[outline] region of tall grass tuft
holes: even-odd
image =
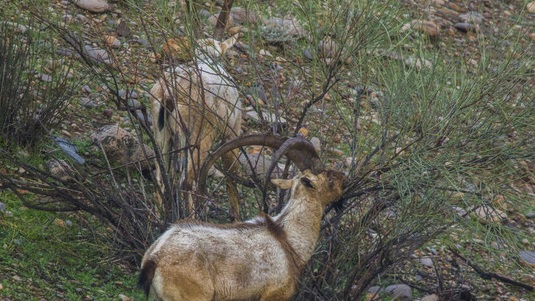
[[[34,147],[48,137],[51,130],[55,129],[65,118],[66,110],[80,82],[70,80],[73,62],[59,57],[55,52],[56,46],[51,38],[31,20],[21,24],[6,21],[0,22],[0,108],[0,131],[3,144],[10,146]]]

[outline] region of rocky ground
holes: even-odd
[[[500,43],[489,43],[489,47],[504,46],[504,52],[510,42],[525,46],[522,56],[535,57],[535,2],[517,1],[496,1],[484,0],[464,1],[430,0],[426,1],[404,0],[408,22],[402,26],[401,31],[414,30],[428,36],[431,42],[425,45],[430,51],[437,51],[452,59],[465,61],[470,66],[477,68],[481,59],[501,60],[500,57],[483,58],[479,44],[481,36]],[[535,241],[526,239],[523,243],[523,253],[518,253],[518,262],[511,262],[503,256],[502,269],[489,271],[485,267],[471,266],[469,262],[437,241],[416,252],[411,263],[392,273],[408,286],[401,285],[387,289],[400,298],[410,297],[417,288],[428,294],[420,300],[448,300],[450,291],[460,285],[468,292],[477,286],[477,293],[460,296],[460,300],[528,300],[535,295],[519,288],[518,283],[535,286]],[[130,18],[119,1],[109,3],[103,0],[80,0],[75,3],[63,0],[54,2],[49,8],[66,23],[75,23],[88,30],[86,38],[94,41],[85,46],[91,59],[109,65],[116,64],[114,57],[119,57],[126,80],[137,84],[148,85],[156,79],[154,69],[159,56],[174,56],[178,59],[184,59],[183,44],[159,37],[153,40],[147,37],[138,19]],[[131,140],[130,146],[139,144],[132,135],[111,128],[117,124],[127,125],[131,122],[123,113],[118,113],[113,104],[106,100],[109,90],[101,85],[92,83],[84,86],[79,96],[79,102],[73,104],[72,119],[62,125],[61,135],[68,140],[91,136],[93,141],[105,141],[107,135],[122,140]],[[272,95],[262,87],[271,85],[255,84],[250,81],[249,58],[242,53],[251,46],[243,45],[228,56],[233,62],[231,73],[238,81],[246,86],[244,102],[248,107],[246,130],[265,127],[264,119],[278,119],[269,115],[262,119],[255,108],[263,106]],[[274,41],[277,46],[263,45],[259,47],[257,60],[276,59],[283,69],[288,63],[280,52],[281,43],[307,34],[291,18],[260,20],[260,16],[254,16],[254,22],[264,22],[268,29],[265,38],[269,39],[269,32],[277,30],[285,32]],[[535,236],[535,217],[533,212],[516,212],[510,204],[504,203],[501,214],[483,222],[500,223],[523,229]],[[485,256],[486,244],[483,237],[468,242],[464,233],[452,233],[453,239],[459,239],[459,243],[470,244],[475,256]],[[130,92],[128,88],[118,90],[122,97],[127,98],[132,109],[138,109],[146,98],[142,91]],[[383,54],[393,59],[402,60],[408,65],[428,66],[430,62],[411,59],[395,53]],[[235,9],[233,16],[235,28],[229,27],[230,33],[242,30],[239,25],[247,18],[239,9]],[[535,200],[534,178],[520,186]],[[137,54],[147,63],[131,65],[127,64],[125,58],[134,59]],[[101,37],[94,37],[94,32],[88,32],[95,23],[102,27]],[[285,117],[294,123],[300,112],[296,110]],[[332,45],[324,41],[321,52],[328,53],[332,51]],[[153,44],[164,45],[161,53],[152,52]],[[518,268],[518,265],[532,267],[530,273]],[[62,50],[66,56],[77,55],[66,48]],[[532,74],[527,84],[535,85],[535,79]],[[265,83],[273,82],[273,77],[265,76]],[[122,151],[117,151],[117,158],[125,159]],[[332,148],[334,155],[342,155],[340,150]],[[534,168],[533,162],[526,162],[526,168]],[[373,290],[367,297],[376,301]],[[86,117],[87,111],[94,115],[89,121]],[[304,59],[312,55],[305,51],[302,55]],[[506,277],[516,283],[510,283],[499,276]],[[482,213],[482,219],[488,219],[490,215]],[[499,243],[495,243],[492,247],[500,249]],[[259,72],[274,72],[268,68]],[[45,73],[41,80],[48,80]],[[521,63],[524,57],[517,57]],[[110,147],[118,147],[112,142]],[[105,45],[97,43],[100,39]],[[126,162],[136,158],[127,158]]]

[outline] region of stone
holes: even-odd
[[[232,7],[230,13],[230,15],[233,19],[236,24],[245,24],[247,23],[252,24],[256,24],[257,22],[257,16],[256,12],[247,9],[242,7]]]
[[[120,165],[125,165],[133,163],[140,163],[142,170],[150,170],[152,161],[150,158],[154,157],[154,153],[153,149],[146,145],[139,142],[136,136],[130,132],[114,124],[115,125],[106,125],[96,130],[91,136],[93,143],[98,146],[100,150],[104,151],[108,159],[109,160]]]
[[[230,28],[235,26],[236,24],[231,14],[230,16],[229,14],[227,22],[225,25],[225,31],[228,31]],[[214,27],[217,25],[217,21],[219,17],[219,14],[214,14],[208,18],[208,22],[210,25],[210,26]]]
[[[119,294],[119,299],[122,301],[133,301],[134,299],[127,296],[123,294]]]
[[[464,209],[460,207],[456,206],[452,206],[451,208],[456,212],[458,216],[462,217],[466,216],[468,212]]]
[[[108,47],[113,48],[119,48],[121,47],[121,43],[118,38],[112,35],[105,35],[104,38],[104,42]]]
[[[119,37],[124,37],[128,38],[132,37],[131,29],[129,27],[126,21],[121,19],[122,20],[119,20],[117,25],[116,32]]]
[[[38,74],[38,79],[39,79],[44,82],[52,82],[53,79],[52,76],[51,76],[47,74],[42,73]]]
[[[83,107],[90,108],[94,108],[98,107],[97,103],[92,100],[91,98],[85,97],[81,97],[80,99],[80,103]]]
[[[283,43],[295,41],[297,39],[305,37],[306,33],[305,31],[296,18],[291,16],[288,16],[283,18],[273,17],[262,21],[263,24],[260,28],[260,32],[262,36],[267,42],[272,43]]]
[[[4,26],[9,27],[19,33],[25,34],[28,29],[26,26],[14,22],[6,21],[0,21],[1,23],[1,25],[6,25]]]
[[[166,40],[162,46],[162,56],[168,59],[173,59],[179,62],[184,62],[192,60],[191,46],[190,41],[188,37],[183,36],[183,37],[174,38],[170,38]]]
[[[424,266],[428,267],[432,267],[434,266],[433,263],[432,259],[428,257],[424,257],[420,259],[420,263]]]
[[[391,285],[385,288],[384,291],[386,294],[390,295],[392,300],[411,300],[412,298],[412,290],[409,285],[401,284],[397,284],[395,285]]]
[[[311,143],[314,147],[317,153],[321,155],[321,142],[319,138],[317,137],[312,137],[310,140]]]
[[[5,211],[7,207],[5,203],[1,202],[0,203],[0,212],[5,212]]]
[[[471,11],[464,14],[460,14],[459,17],[463,22],[471,23],[476,24],[480,24],[483,22],[484,18],[484,16],[477,12]]]
[[[74,170],[66,161],[58,159],[52,159],[46,162],[46,167],[50,174],[55,177],[64,182],[67,182],[73,180],[73,176],[75,175],[75,171]]]
[[[318,45],[318,52],[320,56],[320,57],[327,58],[332,58],[338,55],[340,50],[338,45],[335,41],[330,38],[326,38],[322,40],[321,40]]]
[[[58,226],[62,228],[65,228],[66,226],[66,225],[65,221],[61,220],[63,219],[55,218],[53,222]]]
[[[451,9],[456,11],[457,12],[463,13],[467,11],[468,10],[464,7],[458,5],[453,2],[451,2],[450,1],[449,6]]]
[[[409,29],[422,32],[422,33],[426,34],[431,37],[438,37],[440,33],[440,26],[435,23],[435,22],[427,20],[422,20],[416,19],[418,20],[413,20],[402,27],[400,31],[403,32],[408,30]]]
[[[120,89],[118,92],[119,97],[126,99],[131,98],[136,99],[140,96],[139,95],[136,91],[132,90],[131,90]]]
[[[521,251],[519,252],[519,256],[520,258],[522,263],[528,266],[535,267],[535,251]]]
[[[262,112],[262,120],[259,115],[256,111],[252,110],[254,111],[249,111],[245,114],[244,119],[248,120],[252,120],[259,123],[263,120],[268,122],[269,123],[278,122],[283,124],[287,122],[285,118],[278,116],[278,119],[275,113],[269,114],[265,112]]]
[[[75,5],[90,12],[97,13],[103,13],[108,11],[111,10],[111,6],[104,0],[74,0]]]
[[[420,70],[424,68],[432,68],[433,66],[433,64],[429,61],[425,59],[410,57],[404,61],[404,62],[407,67],[413,67],[417,69],[418,70]]]
[[[434,294],[430,295],[427,295],[422,298],[421,301],[439,301],[439,299],[438,295]]]
[[[476,33],[479,29],[479,27],[475,24],[464,22],[454,23],[454,27],[458,30],[465,33],[470,32]]]
[[[506,214],[502,211],[491,207],[489,206],[482,206],[478,207],[473,210],[473,214],[482,224],[493,223],[498,223],[502,221],[502,220],[506,218]]]
[[[531,1],[533,2],[529,2],[526,6],[527,11],[531,14],[535,14],[535,1]]]
[[[97,47],[93,47],[86,44],[85,49],[87,54],[92,61],[96,63],[102,63],[109,64],[111,63],[109,55],[107,51],[103,49]]]

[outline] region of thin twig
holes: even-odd
[[[495,279],[501,282],[509,284],[523,288],[531,292],[535,290],[535,287],[523,282],[516,281],[507,277],[500,275],[496,273],[484,271],[483,269],[474,263],[470,260],[461,255],[461,254],[450,247],[449,249],[454,255],[458,257],[462,260],[473,269],[476,271],[481,278],[486,280]]]

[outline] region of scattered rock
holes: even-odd
[[[123,37],[128,38],[132,37],[132,34],[130,29],[126,21],[121,19],[118,23],[117,25],[116,32],[119,37]]]
[[[50,173],[52,175],[62,181],[65,182],[72,180],[75,174],[74,170],[66,161],[58,159],[50,159],[46,164],[47,169]]]
[[[420,259],[420,263],[424,266],[429,267],[433,267],[433,262],[431,258],[427,257],[424,257]]]
[[[430,295],[428,295],[423,297],[421,300],[422,301],[439,301],[439,299],[438,295],[434,294]]]
[[[238,158],[240,165],[244,167],[244,171],[247,176],[255,175],[260,177],[264,176],[267,170],[271,164],[271,156],[265,154],[265,152],[259,153],[252,152],[252,153],[247,152],[246,154],[240,153]],[[278,163],[275,167],[272,173],[272,177],[281,177],[284,169],[284,164]],[[213,176],[218,177],[219,176],[218,172],[212,170]],[[224,176],[221,173],[220,176]]]
[[[109,64],[111,63],[108,52],[105,50],[97,47],[93,47],[86,44],[85,49],[85,50],[87,54],[92,61],[96,63],[102,63]]]
[[[319,42],[318,47],[318,52],[320,56],[321,57],[326,58],[330,58],[334,57],[338,55],[340,51],[338,44],[333,40],[331,38],[327,37]]]
[[[0,202],[0,212],[5,212],[5,211],[7,207],[5,204],[6,203]]]
[[[104,36],[104,42],[108,47],[113,48],[119,48],[121,47],[121,43],[118,38],[112,35],[108,35]]]
[[[118,92],[119,97],[125,99],[133,98],[131,99],[137,99],[139,96],[137,92],[133,90],[129,90],[121,89]]]
[[[429,61],[425,59],[420,58],[408,57],[404,62],[407,67],[413,67],[417,69],[417,70],[421,70],[423,68],[432,68],[433,66],[433,64]]]
[[[467,11],[467,9],[466,8],[459,5],[453,2],[449,2],[448,7],[457,12],[463,13]]]
[[[466,216],[468,212],[464,209],[460,207],[456,206],[452,206],[451,208],[457,213],[457,215],[462,217]]]
[[[392,300],[411,300],[412,296],[412,292],[411,288],[407,285],[403,284],[398,284],[394,285],[391,285],[385,288],[384,292],[392,297]]]
[[[529,2],[526,6],[527,11],[532,14],[535,14],[535,1],[531,1],[533,2]]]
[[[535,218],[535,211],[529,211],[531,212],[527,212],[525,215],[526,218],[531,219]]]
[[[227,23],[225,25],[225,31],[229,32],[228,31],[230,28],[235,26],[236,24],[233,18],[231,13],[228,17]],[[219,14],[214,14],[208,18],[208,23],[209,23],[211,27],[215,27],[217,25],[217,21],[219,17]]]
[[[236,24],[256,24],[257,22],[257,15],[254,11],[246,9],[242,7],[232,7],[230,13],[230,15]]]
[[[262,112],[262,119],[260,117],[258,113],[256,111],[252,110],[247,112],[244,117],[246,120],[250,119],[254,121],[259,123],[263,120],[267,121],[269,123],[277,122],[282,123],[286,123],[286,122],[285,118],[279,116],[277,121],[277,117],[275,113],[269,114],[265,112]]]
[[[119,299],[120,297],[121,301],[133,301],[134,299],[127,296],[123,294],[119,294]]]
[[[112,8],[111,7],[105,0],[74,0],[73,2],[79,7],[93,13],[103,13],[108,11]]]
[[[170,38],[166,40],[162,46],[162,56],[168,59],[173,59],[179,62],[183,62],[190,61],[192,58],[190,39],[184,36],[177,38]]]
[[[80,99],[80,103],[83,107],[90,108],[94,108],[98,107],[98,104],[96,102],[89,98],[85,97],[81,97]]]
[[[328,152],[333,155],[341,157],[344,156],[344,152],[341,150],[337,148],[331,147],[327,149]]]
[[[38,79],[44,82],[52,82],[53,79],[51,75],[45,74],[41,73],[37,75]]]
[[[260,27],[260,32],[262,36],[267,42],[272,43],[284,43],[294,41],[299,38],[303,38],[306,34],[305,30],[303,28],[299,23],[295,17],[290,17],[280,18],[274,17],[263,21],[263,26]]]
[[[458,30],[465,33],[469,32],[473,32],[474,33],[478,31],[479,27],[475,24],[465,22],[455,23],[454,27]]]
[[[412,29],[416,31],[419,31],[431,37],[438,37],[440,34],[440,26],[435,23],[435,22],[427,20],[412,20],[412,21],[406,24],[402,27],[400,31],[403,32],[407,31],[408,29]]]
[[[314,147],[317,152],[321,155],[321,143],[320,139],[316,137],[312,137],[310,140],[311,143]]]
[[[535,251],[520,251],[519,254],[520,258],[522,263],[532,267],[535,267]]]
[[[260,49],[259,51],[259,55],[266,57],[273,57],[273,55],[268,51],[264,49]]]
[[[307,49],[304,49],[303,53],[304,57],[310,60],[313,60],[314,56],[312,53],[312,52],[310,48],[305,48]]]
[[[480,206],[473,211],[473,213],[478,220],[483,224],[492,223],[498,223],[502,221],[502,220],[506,218],[506,214],[502,211],[491,207],[489,206]]]
[[[373,286],[369,288],[366,294],[366,300],[369,301],[378,301],[380,300],[380,296],[379,294],[381,290],[382,289],[378,286]]]
[[[65,221],[61,220],[63,219],[55,218],[53,222],[58,226],[62,228],[65,228],[66,226],[66,225]]]
[[[74,19],[77,22],[83,24],[87,23],[87,17],[81,14],[77,14]]]
[[[155,156],[152,148],[140,143],[135,135],[124,129],[116,125],[106,125],[97,130],[90,136],[95,145],[99,146],[100,150],[104,151],[108,159],[121,165],[125,165],[135,163],[141,164],[142,170],[150,170],[151,166],[150,165],[151,160],[145,157],[145,152],[149,158]]]
[[[1,24],[12,28],[16,31],[23,34],[29,29],[25,26],[24,25],[13,22],[7,21],[2,21]]]
[[[471,11],[464,14],[460,14],[459,17],[463,22],[465,22],[475,24],[480,24],[483,22],[484,18],[484,16],[477,12]]]

